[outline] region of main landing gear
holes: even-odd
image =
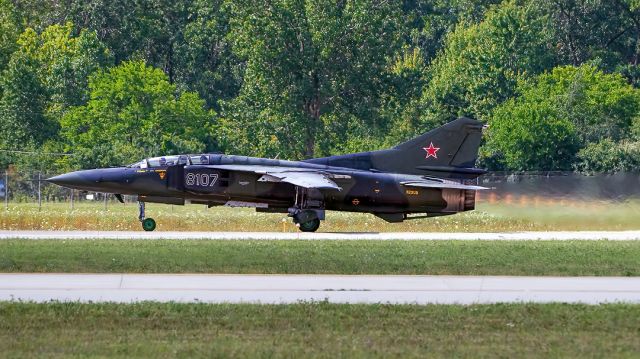
[[[301,232],[313,232],[317,231],[320,225],[320,221],[325,219],[325,211],[323,207],[323,201],[310,198],[307,188],[296,187],[296,195],[294,207],[289,208],[289,215],[298,227]],[[320,196],[313,196],[321,198],[321,193]]]
[[[296,224],[300,231],[305,232],[314,232],[318,230],[320,223],[321,218],[324,219],[324,210],[317,210],[307,209],[303,210],[295,208],[291,208],[289,214],[293,219],[294,223]]]
[[[143,230],[146,231],[151,231],[155,230],[156,226],[156,223],[154,219],[150,218],[145,218],[145,202],[140,201],[138,202],[139,206],[139,219],[142,225]]]
[[[303,223],[299,223],[299,229],[303,232],[313,232],[317,231],[320,225],[320,220],[317,218],[314,219]]]

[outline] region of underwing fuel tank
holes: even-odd
[[[149,203],[158,203],[163,204],[180,205],[184,205],[185,203],[185,199],[183,198],[175,197],[157,196],[153,196],[139,195],[138,198],[139,201]]]

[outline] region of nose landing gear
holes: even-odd
[[[138,202],[139,206],[139,219],[142,225],[143,230],[146,231],[151,231],[155,230],[156,226],[156,223],[154,219],[150,218],[145,218],[145,202],[140,201]]]
[[[156,226],[156,223],[154,219],[150,218],[147,218],[142,221],[142,227],[144,231],[151,231],[155,230]]]

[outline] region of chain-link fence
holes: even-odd
[[[626,173],[585,175],[569,172],[539,172],[515,173],[493,172],[478,178],[478,184],[492,189],[479,193],[480,201],[501,202],[508,204],[528,204],[543,203],[548,204],[556,202],[561,203],[571,201],[578,201],[582,202],[599,201],[622,202],[640,199],[640,173]]]
[[[118,200],[112,195],[106,193],[79,191],[66,188],[50,183],[45,180],[58,174],[35,171],[17,171],[12,169],[3,171],[0,180],[0,197],[3,201],[4,207],[7,208],[12,203],[33,203],[39,206],[48,203],[68,203],[72,209],[77,203],[89,202],[96,203],[94,202],[103,203],[106,208],[113,202]],[[135,196],[123,196],[125,202],[136,202]]]

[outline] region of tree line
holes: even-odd
[[[296,159],[386,148],[463,115],[488,124],[478,165],[493,170],[572,170],[587,172],[637,171],[640,164],[640,3],[635,0],[406,0],[398,1],[376,0],[109,0],[0,0],[0,166],[59,170],[122,165],[146,157],[178,153],[213,152]]]

